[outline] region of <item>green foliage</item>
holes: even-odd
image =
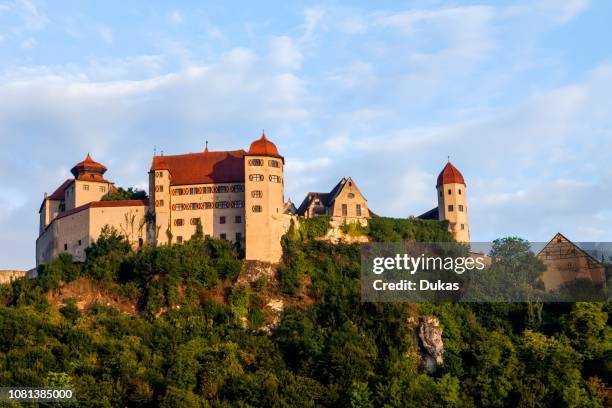
[[[610,406],[612,346],[609,303],[539,304],[365,303],[360,298],[360,246],[285,236],[280,288],[272,280],[262,279],[251,286],[227,285],[243,270],[238,251],[225,241],[197,237],[181,245],[148,246],[134,253],[119,235],[108,230],[89,250],[90,258],[81,267],[66,256],[40,268],[40,280],[21,279],[0,287],[0,382],[5,386],[72,386],[82,406],[245,407],[312,407],[316,406],[383,407],[597,407]],[[100,304],[81,314],[72,298],[58,312],[45,301],[45,293],[81,276],[98,279],[118,295],[138,302],[139,313],[130,315]],[[444,330],[444,365],[432,376],[422,370],[414,330],[407,318],[420,315],[436,315]],[[531,278],[537,269],[521,240],[508,239],[497,242],[494,255],[517,273]],[[267,322],[265,304],[281,290],[286,308],[270,336],[257,330]],[[433,224],[401,224],[393,240],[429,236],[438,228]],[[225,300],[214,300],[208,292],[226,292]]]
[[[76,300],[74,298],[70,298],[65,300],[65,305],[59,309],[60,313],[68,320],[73,323],[82,315],[79,309],[76,304]]]
[[[352,223],[345,223],[341,226],[341,230],[343,233],[353,237],[364,236],[369,235],[369,229],[366,225],[365,228],[361,223],[356,221]]]
[[[149,199],[145,191],[130,187],[126,189],[119,187],[116,192],[112,192],[102,197],[102,201],[107,201],[130,200],[144,200]]]
[[[302,240],[310,240],[314,239],[318,237],[323,237],[329,230],[331,228],[330,223],[330,216],[321,215],[316,217],[308,218],[300,218],[299,227],[297,231],[299,236]]]
[[[448,230],[448,223],[444,221],[413,219],[402,219],[382,217],[373,217],[368,222],[368,228],[370,237],[375,241],[380,242],[400,242],[408,240],[412,240],[418,242],[450,242],[455,241]]]

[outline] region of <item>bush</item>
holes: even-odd
[[[454,240],[448,229],[448,222],[444,221],[413,219],[402,219],[382,217],[372,217],[368,223],[369,235],[374,241],[381,242],[400,242],[408,240],[413,240],[417,242],[453,242]]]
[[[321,215],[311,218],[301,218],[299,232],[302,240],[311,240],[315,238],[325,236],[331,227],[330,224],[330,217]]]
[[[76,304],[76,300],[73,298],[69,298],[65,300],[65,305],[59,309],[60,312],[65,318],[73,323],[82,315],[79,309]]]

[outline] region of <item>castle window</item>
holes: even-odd
[[[142,248],[144,244],[144,242],[142,238],[139,238],[138,243],[139,248]]]
[[[351,199],[355,197],[355,194],[353,193],[348,193],[347,196],[350,200]]]
[[[348,205],[346,204],[342,204],[342,216],[346,217],[348,214]]]
[[[459,212],[463,212],[464,210],[464,209],[463,205],[458,205],[458,210]]]
[[[228,191],[228,186],[220,186],[217,188],[217,192],[220,193],[227,193]]]
[[[159,171],[157,172],[156,173],[156,177],[159,178],[163,177],[163,173]]]
[[[174,221],[174,225],[177,226],[183,226],[184,224],[184,220],[182,219],[175,219]]]
[[[258,213],[262,212],[262,206],[258,205],[254,205],[253,207],[252,205],[252,211],[256,213]]]
[[[81,246],[82,245],[82,241],[80,240],[78,240],[78,246]]]
[[[275,160],[269,160],[268,163],[269,166],[275,168],[279,168],[280,166],[280,165],[279,161]]]
[[[189,194],[193,195],[198,193],[197,189],[198,191],[197,187],[193,187],[189,188]]]
[[[227,236],[226,233],[221,233],[220,235],[220,239],[225,240],[227,240]]]
[[[244,201],[240,200],[237,200],[232,202],[232,207],[235,208],[243,208],[244,206]]]
[[[448,212],[453,212],[454,210],[454,206],[452,205],[448,205]]]
[[[210,187],[204,187],[203,190],[204,194],[208,194],[212,193],[212,188]]]
[[[249,180],[252,181],[262,181],[264,180],[264,176],[260,174],[253,174],[249,176]]]
[[[205,209],[211,209],[213,206],[214,205],[210,202],[205,202]]]
[[[228,201],[220,201],[222,202],[218,202],[218,208],[229,208],[230,206]]]
[[[158,207],[164,206],[164,200],[156,200],[155,202],[155,206]]]
[[[252,159],[250,160],[249,161],[249,165],[254,166],[263,166],[263,160],[259,159]]]
[[[448,189],[448,195],[451,195],[452,191],[451,193],[451,189]]]
[[[182,211],[183,209],[183,204],[176,204],[175,210],[176,209],[178,211]]]
[[[177,243],[179,244],[183,243],[183,237],[181,236],[177,236]]]
[[[100,192],[105,192],[106,190],[107,189],[103,186],[100,186],[99,189]]]
[[[269,178],[271,182],[278,183],[280,182],[280,177],[277,175],[270,175]]]
[[[242,234],[238,232],[235,235],[235,240],[238,244],[239,243],[242,241]]]
[[[360,217],[362,215],[361,210],[361,206],[360,204],[356,204],[356,216]]]
[[[163,185],[156,185],[155,188],[155,192],[163,192]]]
[[[235,215],[235,223],[240,224],[238,223],[242,223],[242,221],[241,216],[237,215],[236,217]]]
[[[458,194],[461,195],[462,193],[461,189],[458,189]]]
[[[225,224],[226,222],[226,218],[225,216],[221,216],[220,219],[220,224]]]
[[[84,186],[83,184],[83,190],[88,191],[89,191],[89,185],[85,184]]]
[[[251,192],[252,197],[255,198],[261,198],[262,196],[262,191],[260,190],[255,190]]]
[[[190,224],[193,225],[200,225],[201,222],[200,218],[191,218],[190,220]]]
[[[68,250],[68,246],[66,242],[64,245],[64,249],[65,251]]]
[[[244,186],[240,184],[236,184],[238,185],[233,185],[231,191],[236,192],[244,192]]]
[[[465,225],[463,224],[461,224],[461,230],[465,230]]]

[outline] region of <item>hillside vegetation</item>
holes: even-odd
[[[360,246],[312,240],[324,228],[317,223],[284,237],[284,258],[277,280],[264,276],[247,285],[232,285],[246,269],[238,249],[223,241],[195,236],[183,245],[147,247],[134,253],[118,233],[108,230],[87,251],[87,262],[77,266],[67,254],[40,268],[38,280],[21,280],[0,287],[0,385],[5,386],[71,386],[81,406],[244,407],[302,407],[319,406],[368,407],[517,407],[603,407],[612,405],[612,335],[609,323],[610,303],[544,304],[448,304],[361,303],[360,297]],[[435,315],[444,327],[445,364],[431,376],[422,370],[411,319],[420,315]],[[422,241],[451,240],[444,225],[430,221],[379,219],[370,224],[368,233],[378,241],[418,240]],[[271,296],[281,296],[288,305],[271,334],[261,329],[268,321],[264,308]],[[78,299],[78,288],[89,288],[102,296],[90,296],[86,302]]]

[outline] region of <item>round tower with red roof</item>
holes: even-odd
[[[468,213],[466,197],[466,185],[463,176],[459,170],[449,161],[440,173],[437,179],[436,187],[438,195],[438,215],[440,220],[447,220],[449,223],[449,230],[458,242],[470,242],[470,236],[468,222]]]
[[[282,249],[280,243],[281,237],[286,231],[282,224],[284,208],[284,177],[283,173],[284,159],[279,153],[275,145],[263,133],[260,138],[252,142],[248,151],[244,156],[245,210],[245,226],[246,244],[245,259],[250,260],[265,260],[269,262],[279,262],[282,255]]]

